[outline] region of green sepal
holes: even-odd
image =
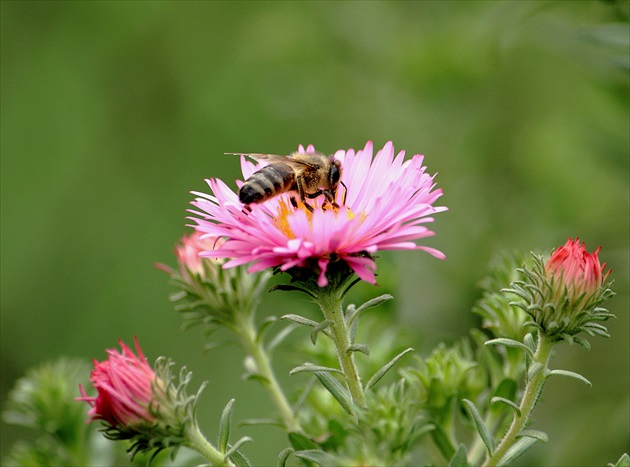
[[[269,293],[277,290],[282,291],[295,291],[304,293],[314,299],[317,298],[314,293],[305,288],[300,287],[288,284],[278,284],[273,286],[269,289]]]
[[[521,411],[518,405],[512,401],[502,397],[496,396],[491,398],[490,402],[492,403],[490,404],[495,404],[500,402],[507,405],[508,406],[513,409],[518,417],[522,416],[521,415]]]
[[[526,437],[533,438],[539,441],[546,443],[549,441],[549,437],[548,437],[547,433],[537,430],[527,429],[527,430],[520,431],[522,432],[517,436],[522,437]]]
[[[321,450],[309,450],[297,451],[293,454],[297,457],[316,463],[319,467],[334,466],[338,465],[338,463],[333,456]]]
[[[380,369],[369,379],[364,388],[366,391],[373,387],[403,356],[410,352],[414,350],[413,348],[408,348],[396,356]]]
[[[288,459],[291,454],[295,452],[295,450],[294,449],[289,447],[280,452],[279,457],[278,455],[277,467],[285,467]]]
[[[537,438],[527,437],[523,437],[518,439],[500,460],[498,466],[508,465],[510,464],[524,453],[528,449],[539,440]]]
[[[466,404],[472,416],[476,426],[478,432],[488,451],[491,456],[494,451],[495,447],[496,447],[494,438],[488,429],[480,414],[478,410],[473,402],[467,399],[461,400]]]
[[[465,444],[460,444],[457,450],[454,455],[450,460],[448,466],[451,467],[468,467],[469,465],[467,458],[467,452]]]
[[[224,409],[220,420],[219,435],[218,446],[219,452],[223,453],[227,452],[231,426],[231,415],[235,401],[235,399],[231,399],[226,405]]]
[[[555,375],[569,377],[576,379],[582,382],[588,386],[592,388],[592,383],[588,379],[581,375],[577,373],[571,371],[565,370],[552,370],[547,373],[547,377]]]
[[[512,339],[506,338],[495,338],[485,342],[485,345],[503,345],[507,347],[515,347],[524,349],[529,355],[533,357],[534,353],[530,348],[530,347],[523,343]]]

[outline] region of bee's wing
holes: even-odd
[[[316,165],[300,159],[296,159],[293,155],[286,156],[270,154],[250,153],[224,153],[230,155],[234,155],[245,156],[256,160],[260,160],[265,161],[270,163],[277,162],[283,163],[291,166],[303,169],[306,167],[312,168],[316,168]]]

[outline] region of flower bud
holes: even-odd
[[[158,264],[159,268],[169,273],[173,284],[179,291],[171,296],[171,300],[176,303],[176,309],[182,313],[189,326],[203,324],[211,330],[220,325],[235,329],[241,318],[251,319],[271,273],[267,271],[260,273],[248,273],[244,267],[224,269],[225,259],[214,258],[213,253],[223,242],[222,238],[209,237],[198,231],[184,236],[175,251],[178,262],[178,268],[174,269]]]
[[[176,387],[172,382],[171,363],[160,359],[156,365],[157,372],[148,365],[136,338],[135,340],[136,354],[123,342],[119,341],[122,351],[107,349],[108,359],[102,362],[94,361],[94,368],[90,375],[90,381],[97,391],[97,397],[89,397],[81,385],[80,390],[83,396],[76,399],[87,402],[91,407],[89,413],[90,421],[101,420],[106,424],[105,436],[114,440],[128,439],[132,441],[131,453],[155,451],[186,444],[186,429],[189,424],[195,424],[193,415],[197,397],[187,398],[185,388],[189,378],[180,379],[180,386]]]
[[[604,284],[611,271],[604,272],[605,264],[600,264],[598,256],[601,247],[590,253],[586,250],[585,244],[569,238],[565,245],[555,250],[546,262],[539,256],[534,255],[534,264],[532,269],[523,268],[519,270],[525,276],[523,281],[515,281],[507,291],[518,295],[523,301],[511,303],[527,312],[534,321],[526,323],[536,326],[553,341],[565,340],[571,342],[575,341],[588,348],[588,342],[578,337],[573,337],[583,331],[591,335],[608,336],[607,329],[596,321],[604,321],[614,316],[599,305],[615,294]]]

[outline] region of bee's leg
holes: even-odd
[[[297,209],[298,208],[298,204],[296,198],[293,196],[290,197],[290,202],[293,207],[293,208]]]
[[[245,215],[249,215],[252,211],[252,209],[249,204],[245,204],[241,212],[245,214]]]
[[[304,206],[311,212],[313,212],[313,208],[308,204],[306,202],[305,195],[302,183],[302,176],[297,176],[296,179],[297,190],[300,197],[300,199]],[[312,197],[308,195],[306,195],[310,198]]]

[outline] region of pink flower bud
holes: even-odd
[[[90,375],[90,380],[98,392],[97,397],[89,397],[81,386],[82,397],[78,399],[86,402],[92,407],[88,413],[91,417],[90,421],[98,419],[103,420],[113,427],[128,427],[144,423],[154,423],[156,418],[151,409],[154,393],[156,374],[146,361],[136,338],[134,338],[137,356],[132,351],[127,345],[120,341],[121,353],[114,349],[107,350],[108,360],[101,362],[94,360],[94,369]]]
[[[548,280],[554,278],[555,288],[555,295],[560,296],[566,294],[570,302],[576,305],[583,301],[587,301],[591,297],[598,292],[610,273],[610,269],[604,274],[605,264],[601,265],[598,256],[601,246],[592,253],[588,253],[584,242],[580,245],[578,237],[574,242],[570,237],[565,245],[555,250],[545,265],[545,272]]]

